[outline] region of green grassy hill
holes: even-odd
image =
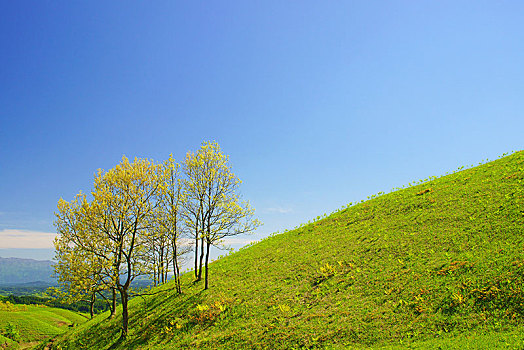
[[[67,310],[54,308],[41,305],[15,305],[8,302],[4,302],[0,301],[0,348],[16,349],[25,347],[38,342],[44,339],[55,336],[68,330],[70,325],[74,323],[79,324],[86,321],[86,317],[80,315],[74,312]]]
[[[210,290],[204,292],[201,283],[192,284],[191,274],[183,275],[183,295],[177,296],[170,283],[154,290],[157,294],[131,300],[129,336],[124,343],[117,343],[122,319],[107,320],[104,314],[60,337],[54,343],[54,348],[69,349],[145,348],[200,349],[293,349],[370,347],[415,348],[502,348],[523,346],[524,286],[524,151],[501,159],[377,197],[349,207],[302,227],[273,236],[212,263],[210,267]]]

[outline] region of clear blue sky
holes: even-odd
[[[230,157],[235,172],[243,180],[242,193],[257,210],[257,215],[265,224],[253,238],[292,227],[345,204],[432,175],[437,175],[524,147],[524,3],[520,1],[365,1],[140,1],[2,1],[0,9],[0,232],[53,232],[54,211],[59,197],[69,200],[80,190],[89,191],[97,168],[111,169],[124,155],[164,160],[171,152],[178,160],[206,140],[216,140]]]

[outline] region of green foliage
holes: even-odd
[[[12,295],[17,296],[40,296],[44,295],[50,286],[47,284],[35,284],[30,286],[22,285],[18,285],[0,286],[0,297]]]
[[[524,331],[524,260],[522,252],[524,241],[524,151],[474,168],[465,169],[440,178],[429,178],[407,187],[348,206],[332,214],[251,245],[210,264],[213,288],[203,291],[201,283],[193,283],[191,274],[182,275],[183,294],[177,296],[170,282],[151,291],[157,294],[129,301],[131,318],[128,339],[117,343],[120,315],[111,321],[102,315],[59,338],[54,344],[63,348],[170,349],[262,349],[427,348],[521,348]],[[214,304],[217,299],[227,305],[223,311]]]
[[[228,156],[224,155],[216,142],[204,142],[198,151],[194,154],[190,152],[186,155],[186,159],[183,167],[186,178],[184,182],[184,192],[186,196],[183,211],[183,216],[187,229],[191,231],[191,235],[195,240],[195,276],[197,280],[201,279],[203,266],[202,259],[205,251],[205,280],[204,289],[208,289],[208,266],[210,246],[222,246],[225,238],[254,231],[262,223],[253,217],[254,210],[249,203],[241,200],[238,189],[241,182],[232,171]],[[198,241],[201,240],[200,249],[201,256],[199,266],[197,266],[199,247]]]

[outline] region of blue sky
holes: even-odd
[[[54,210],[60,196],[69,201],[79,190],[89,191],[95,170],[112,168],[124,155],[164,160],[171,152],[178,160],[206,140],[216,140],[230,157],[235,172],[243,180],[242,194],[257,209],[257,217],[265,223],[253,237],[239,237],[239,243],[284,230],[369,195],[433,175],[437,175],[523,148],[524,107],[524,3],[517,1],[450,1],[428,2],[402,1],[236,1],[137,2],[5,1],[0,4],[0,188],[0,256],[37,254],[26,249],[15,252],[12,248],[35,248],[53,233]]]

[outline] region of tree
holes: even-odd
[[[103,280],[100,273],[102,269],[95,256],[76,247],[69,247],[65,246],[64,241],[57,240],[55,243],[57,253],[55,257],[57,261],[54,268],[58,276],[58,281],[61,287],[61,291],[68,291],[58,294],[68,302],[85,301],[89,303],[90,307],[90,315],[92,319],[94,315],[94,305],[97,294],[105,298],[103,292],[108,289]],[[111,308],[112,315],[115,308]]]
[[[106,290],[113,290],[113,301],[111,307],[111,318],[114,314],[116,306],[116,296],[112,285],[111,270],[107,260],[103,259],[99,249],[88,228],[86,209],[89,205],[84,194],[80,193],[71,202],[67,202],[62,199],[59,200],[55,223],[59,235],[55,239],[55,260],[58,262],[54,265],[55,273],[58,277],[58,281],[61,287],[60,296],[70,302],[81,300],[89,302],[91,317],[93,317],[93,309],[97,293],[108,301],[103,293]]]
[[[129,290],[132,281],[137,277],[147,273],[145,264],[142,259],[147,235],[151,232],[153,217],[158,204],[157,198],[161,193],[161,184],[159,180],[160,167],[145,159],[135,159],[132,164],[124,155],[120,164],[106,172],[100,170],[95,177],[94,190],[92,191],[93,201],[89,211],[89,222],[92,232],[98,233],[98,240],[103,241],[107,250],[102,254],[111,260],[114,273],[118,277],[113,281],[120,293],[122,306],[122,332],[121,336],[124,340],[127,336],[129,316],[128,312]]]
[[[201,240],[199,272],[197,279],[201,279],[202,265],[205,243],[205,285],[204,289],[208,289],[208,269],[210,246],[218,246],[223,242],[224,238],[254,231],[261,224],[257,219],[253,219],[254,211],[247,202],[242,201],[237,191],[241,182],[231,170],[228,157],[221,152],[219,145],[215,142],[204,142],[199,150],[194,154],[190,152],[186,155],[184,170],[187,177],[185,183],[186,199],[186,220],[189,226],[193,228],[196,250],[198,250],[198,240]],[[195,274],[197,265],[195,263]]]
[[[162,191],[159,200],[159,209],[156,216],[156,220],[163,235],[170,242],[171,254],[171,261],[173,265],[173,271],[175,283],[178,293],[181,293],[180,272],[180,260],[189,249],[189,247],[182,244],[182,237],[183,229],[181,217],[182,213],[181,209],[185,200],[183,189],[183,184],[180,172],[180,166],[174,159],[171,154],[168,159],[163,163],[161,175],[162,181]]]
[[[186,178],[183,180],[184,184],[184,196],[185,200],[182,209],[182,215],[184,223],[188,230],[190,235],[194,240],[194,272],[196,281],[201,280],[202,272],[202,267],[204,255],[204,234],[205,229],[204,225],[205,217],[204,202],[206,189],[202,171],[194,160],[194,155],[188,152],[185,161],[183,169]]]
[[[186,179],[182,179],[179,166],[171,155],[163,164],[156,164],[149,160],[136,158],[132,163],[124,156],[119,164],[107,171],[99,170],[95,176],[91,202],[81,193],[70,203],[61,199],[58,204],[56,225],[59,236],[55,242],[57,263],[56,270],[60,280],[70,296],[88,296],[93,304],[97,293],[105,298],[103,291],[109,289],[113,292],[113,314],[116,306],[116,289],[120,293],[122,308],[122,339],[127,336],[129,318],[128,309],[131,282],[139,276],[146,274],[153,276],[155,284],[167,281],[171,263],[177,292],[181,294],[180,273],[180,261],[190,247],[183,240],[183,234],[189,232],[195,240],[195,277],[200,280],[205,267],[205,289],[208,288],[210,246],[220,246],[226,237],[251,232],[261,223],[253,217],[254,211],[247,202],[243,202],[236,192],[241,182],[232,172],[228,157],[221,153],[218,144],[205,142],[196,154],[188,153],[183,168]]]
[[[144,235],[144,248],[141,259],[144,263],[149,276],[155,286],[166,281],[169,270],[169,253],[170,249],[168,240],[166,235],[157,227],[152,223],[151,231],[146,235]]]

